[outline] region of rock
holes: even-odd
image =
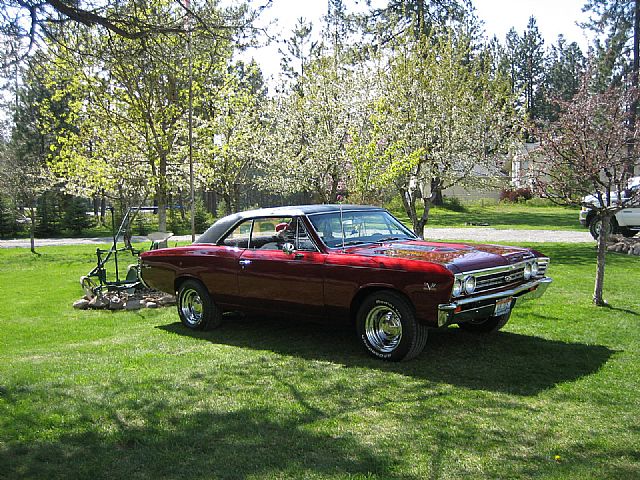
[[[118,296],[114,296],[110,298],[108,309],[113,310],[119,310],[124,308],[124,304],[123,300],[119,297]]]
[[[124,306],[125,310],[136,310],[142,308],[143,306],[141,301],[137,299],[130,299],[125,302]]]
[[[89,308],[89,303],[90,303],[87,299],[83,298],[73,303],[73,308],[79,309],[81,310],[85,310]]]
[[[157,308],[158,306],[159,305],[155,302],[150,301],[146,303],[146,308]]]
[[[175,305],[176,301],[176,297],[172,295],[166,294],[157,299],[157,303],[162,306],[171,305]]]
[[[633,255],[640,256],[640,243],[635,243],[637,244],[633,246],[632,250],[631,250]]]
[[[108,299],[103,296],[95,296],[89,303],[89,308],[96,309],[102,309],[106,308],[109,304],[110,303]]]

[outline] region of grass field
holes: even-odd
[[[281,319],[226,317],[221,329],[195,334],[179,325],[175,308],[129,312],[75,311],[70,304],[82,295],[77,279],[94,265],[93,247],[41,248],[39,258],[21,250],[0,250],[0,429],[0,478],[93,478],[373,479],[546,478],[624,479],[640,477],[640,334],[639,258],[610,254],[605,290],[611,309],[590,306],[595,254],[593,244],[548,244],[535,246],[551,257],[550,275],[555,279],[544,298],[518,307],[503,332],[491,337],[477,337],[452,328],[431,333],[425,352],[411,363],[388,364],[367,357],[351,330]]]
[[[533,229],[556,230],[586,230],[580,224],[578,218],[578,211],[574,208],[555,206],[534,206],[508,202],[506,203],[477,203],[465,205],[463,211],[455,211],[446,208],[436,207],[431,209],[427,227],[459,227],[483,224],[496,229]],[[410,226],[411,222],[396,202],[392,205],[394,214]]]

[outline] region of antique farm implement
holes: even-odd
[[[112,222],[112,242],[109,249],[96,248],[97,264],[87,275],[80,277],[80,283],[87,297],[91,298],[102,295],[104,291],[115,292],[126,291],[130,293],[142,285],[139,276],[138,264],[129,264],[124,271],[121,264],[121,257],[124,253],[137,258],[141,251],[134,248],[131,243],[129,233],[131,224],[138,212],[147,209],[146,207],[132,207],[128,209],[116,231],[116,222],[113,207],[110,207]],[[166,245],[166,241],[173,233],[155,232],[147,236],[152,242],[151,249],[156,249]],[[113,274],[108,276],[107,269],[107,264],[113,264]]]

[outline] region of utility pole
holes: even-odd
[[[191,240],[195,243],[195,201],[194,178],[193,149],[193,76],[192,53],[192,34],[189,19],[187,16],[188,33],[187,46],[189,80],[188,105],[188,137],[189,149],[188,148],[189,163],[190,204],[191,206],[190,212],[191,224]],[[190,8],[190,0],[185,0],[185,6],[188,11]]]

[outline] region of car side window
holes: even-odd
[[[255,219],[249,248],[264,250],[282,250],[282,246],[285,242],[290,241],[286,236],[291,235],[290,230],[293,220],[291,217],[266,217]]]
[[[307,229],[301,219],[297,219],[296,238],[295,246],[296,250],[305,251],[317,251],[317,249],[310,237]]]
[[[248,248],[251,232],[253,220],[245,220],[233,229],[219,244],[230,247],[244,248]]]

